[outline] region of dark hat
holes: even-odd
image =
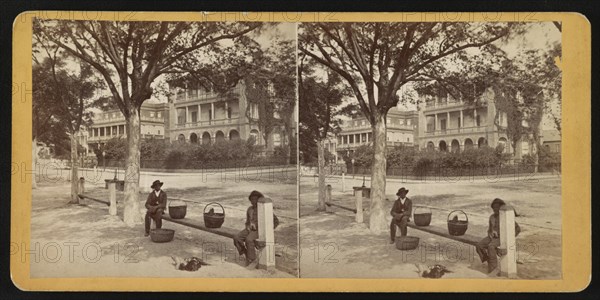
[[[506,205],[505,204],[505,202],[503,200],[499,198],[495,198],[492,202],[490,206],[493,208],[494,205],[496,204],[500,204],[500,206]]]
[[[398,196],[402,193],[406,194],[410,191],[409,190],[404,188],[403,186],[402,188],[400,188],[396,194]]]
[[[156,180],[152,183],[151,188],[154,189],[156,185],[160,185],[162,188],[163,182],[160,182],[160,180]]]
[[[249,200],[253,197],[257,197],[255,198],[259,199],[261,198],[264,197],[264,195],[258,191],[254,190],[250,193],[250,194],[248,198]]]

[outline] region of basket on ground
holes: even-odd
[[[214,202],[207,204],[204,209],[204,222],[206,227],[211,228],[220,228],[224,221],[225,216],[225,212],[223,206],[218,203]],[[221,207],[220,208],[220,212],[215,212],[214,208],[217,206]],[[210,210],[207,211],[207,210],[210,206]]]
[[[174,230],[170,229],[152,229],[150,232],[150,236],[152,241],[158,243],[170,242],[174,237]]]
[[[174,219],[184,219],[187,211],[187,205],[185,202],[181,201],[171,201],[168,208],[169,216]]]
[[[467,230],[468,226],[468,215],[461,210],[455,210],[450,212],[448,216],[448,230],[450,235],[456,236],[460,236],[464,234]],[[464,217],[463,219],[459,218],[459,215],[463,215]]]
[[[414,212],[413,215],[414,222],[416,226],[429,226],[431,222],[432,213],[430,209],[425,207],[416,207]]]
[[[419,243],[419,237],[407,236],[396,237],[396,248],[399,250],[413,250],[417,248]]]

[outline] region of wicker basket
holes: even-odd
[[[182,203],[176,202],[177,203],[170,202],[168,209],[169,215],[169,216],[174,219],[184,219],[187,211],[187,205],[184,201],[179,201]]]
[[[413,250],[417,248],[420,240],[418,237],[408,236],[401,237],[403,236],[399,237],[396,237],[396,248],[399,250]]]
[[[220,228],[224,221],[225,216],[225,212],[223,206],[218,203],[214,202],[207,204],[204,209],[204,222],[206,227],[209,228]],[[209,212],[207,212],[207,208],[214,205],[218,205],[220,207],[221,211],[222,212],[214,212],[214,207],[213,209],[213,213]]]
[[[456,210],[451,212],[450,212],[448,216],[448,222],[447,220],[449,234],[455,236],[459,236],[464,235],[467,230],[468,226],[468,217],[466,213],[465,213],[461,210]],[[459,213],[465,216],[465,220],[460,220],[458,219],[458,215]],[[455,216],[452,218],[451,220],[451,216]]]
[[[170,229],[152,229],[150,232],[150,236],[152,241],[158,243],[170,242],[174,237],[174,230]]]
[[[432,213],[430,209],[429,208],[421,207],[416,207],[414,212],[413,215],[414,222],[416,226],[429,226],[431,222]],[[418,209],[425,210],[425,209],[428,211],[421,212],[417,212]]]

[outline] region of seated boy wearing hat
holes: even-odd
[[[398,198],[394,203],[392,208],[390,212],[393,218],[390,225],[390,235],[391,239],[390,244],[392,244],[395,242],[396,232],[396,226],[400,227],[401,236],[407,236],[407,224],[410,220],[412,209],[412,201],[408,198],[406,196],[409,191],[403,187],[398,190],[397,194]]]
[[[256,257],[256,248],[257,246],[256,241],[258,238],[258,212],[257,208],[258,200],[263,197],[263,194],[257,191],[252,191],[248,197],[251,205],[247,210],[245,227],[246,228],[234,236],[234,245],[237,249],[240,255],[244,254],[245,256],[248,269],[256,268],[258,264],[258,260]],[[274,229],[280,224],[278,219],[274,214]]]
[[[504,201],[498,198],[497,198],[492,201],[491,206],[493,213],[489,218],[488,235],[479,242],[476,247],[476,250],[483,264],[486,260],[488,264],[488,273],[491,273],[497,266],[498,261],[497,258],[498,253],[497,249],[500,245],[500,229],[499,212],[501,207],[505,205]],[[519,234],[521,230],[519,225],[515,221],[515,235]]]
[[[156,180],[152,183],[151,188],[154,190],[149,193],[145,206],[147,210],[145,217],[145,236],[148,236],[150,232],[151,222],[152,218],[155,222],[157,230],[162,227],[162,215],[166,207],[167,201],[167,194],[161,189],[163,182]]]

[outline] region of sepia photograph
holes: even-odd
[[[31,247],[37,254],[29,258],[31,278],[140,277],[212,277],[216,278],[261,277],[298,277],[297,124],[296,23],[238,22],[199,22],[74,20],[34,18],[32,34],[32,146],[33,168],[31,214]]]
[[[562,23],[555,22],[324,22],[300,24],[298,30],[300,200],[300,276],[304,278],[469,278],[562,279],[561,141]]]

